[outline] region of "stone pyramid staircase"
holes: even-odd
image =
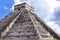
[[[0,21],[0,40],[57,40],[56,37],[53,36],[57,34],[54,34],[54,33],[49,27],[45,25],[43,21],[35,14],[34,13],[34,8],[33,8],[25,3],[22,4],[16,5],[14,8],[14,12],[13,13],[8,15],[4,20]]]
[[[29,13],[22,13],[14,24],[12,28],[8,33],[6,37],[5,36],[4,40],[39,40],[39,36],[31,20],[28,14]]]
[[[4,37],[4,40],[54,40],[52,39],[52,36],[50,36],[50,34],[48,35],[48,33],[45,28],[41,25],[41,23],[36,19],[35,15],[33,15],[32,13],[29,14],[29,13],[25,13],[23,12],[21,14],[18,18],[13,25],[10,31],[7,33],[7,35]],[[33,19],[33,23],[31,19]],[[35,28],[35,27],[37,27]],[[36,29],[36,28],[38,28]],[[37,31],[39,31],[37,32]],[[39,33],[38,33],[39,32]],[[40,35],[39,35],[40,34]]]

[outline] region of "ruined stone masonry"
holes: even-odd
[[[27,3],[24,3],[20,4],[14,6],[14,11],[12,12],[4,18],[5,19],[0,20],[0,40],[60,40],[60,37],[57,35],[59,34],[57,34],[50,28],[37,16],[34,11],[34,8],[27,4]]]

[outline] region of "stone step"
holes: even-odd
[[[55,40],[52,38],[40,38],[40,40]]]
[[[22,29],[26,28],[30,29],[34,29],[34,26],[32,25],[23,25],[21,26],[17,26],[19,27],[16,26],[12,28],[14,29]]]
[[[37,37],[33,37],[25,36],[27,37],[22,37],[16,36],[18,37],[5,37],[5,39],[3,40],[39,40],[39,37],[35,36]]]
[[[39,35],[36,33],[11,33],[8,35],[6,36],[25,36],[23,37],[27,36],[30,36],[35,37]]]
[[[32,30],[28,29],[25,30],[21,29],[11,29],[13,30],[7,33],[19,32],[17,33],[25,32],[29,32],[27,33],[31,32],[34,33],[32,32],[36,33],[36,29],[30,29]]]
[[[21,23],[21,25],[32,25],[32,22],[23,22],[25,23]]]

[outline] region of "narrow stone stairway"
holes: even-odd
[[[5,36],[4,40],[39,40],[39,37],[35,28],[28,14],[29,13],[22,13],[17,20],[11,29],[8,33],[6,37]]]

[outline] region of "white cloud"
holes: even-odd
[[[14,5],[20,4],[23,3],[19,0],[14,0]]]
[[[52,28],[56,33],[60,34],[60,26],[58,24],[57,25],[55,21],[52,21],[50,20],[55,18],[54,13],[54,8],[58,7],[59,5],[60,7],[60,2],[58,2],[55,0],[46,0],[46,1],[48,4],[50,12],[50,16],[48,13],[48,16],[45,17],[44,20],[48,26]]]
[[[54,10],[54,8],[58,7],[59,5],[60,7],[60,2],[55,0],[46,0],[46,2],[47,2],[49,7],[52,13]]]
[[[23,3],[19,0],[14,0],[14,4],[12,6],[11,10],[14,10],[14,5],[20,4]]]
[[[47,22],[47,25],[51,27],[49,28],[52,28],[56,33],[60,34],[60,28],[58,24],[57,25],[54,21],[51,21]]]
[[[9,8],[5,7],[3,8],[6,10]]]

